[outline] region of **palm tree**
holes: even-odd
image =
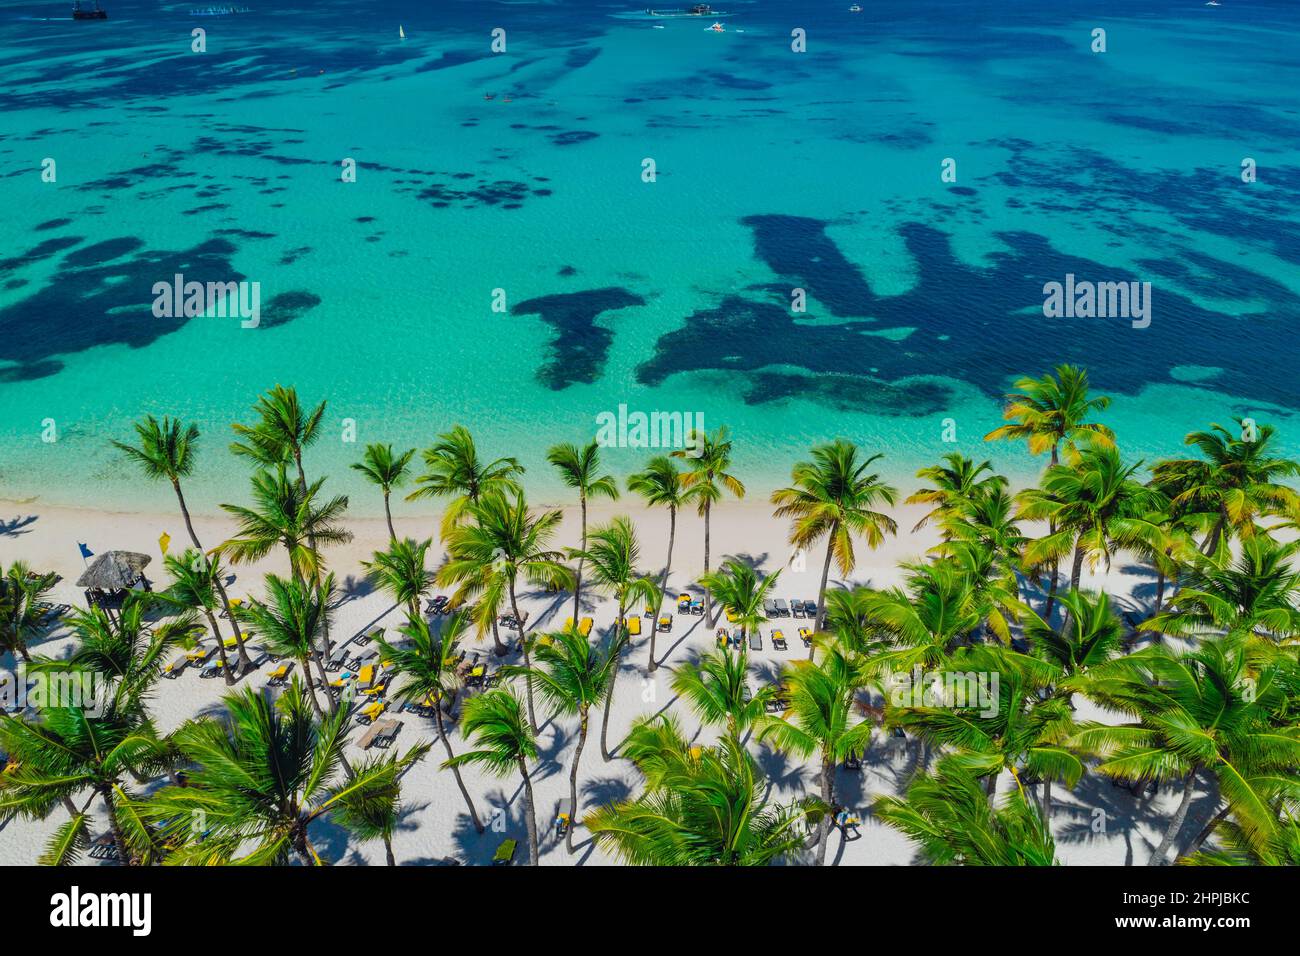
[[[6,569],[0,566],[0,652],[10,652],[26,661],[31,660],[28,644],[44,628],[48,609],[43,599],[59,580],[58,574],[33,572],[24,561],[15,561]]]
[[[868,657],[879,652],[889,639],[888,633],[874,622],[871,615],[875,592],[866,587],[836,589],[827,594],[826,632],[843,652]]]
[[[602,497],[615,501],[619,496],[618,484],[612,475],[598,475],[600,468],[599,445],[594,440],[581,448],[567,442],[552,446],[547,453],[547,460],[557,471],[563,483],[578,492],[581,518],[581,537],[580,552],[587,549],[587,500]],[[579,559],[574,590],[574,620],[578,619],[580,612],[580,597],[583,564]]]
[[[149,779],[174,767],[174,753],[143,710],[142,690],[124,681],[101,707],[59,706],[42,708],[37,719],[19,719],[0,711],[0,748],[9,754],[9,764],[0,783],[0,817],[16,814],[25,818],[43,820],[60,807],[66,808],[72,818],[56,830],[39,862],[53,866],[74,862],[88,844],[88,805],[97,797],[101,801],[120,860],[127,865],[152,863],[160,853],[151,830],[140,817],[136,796],[128,787],[126,778]],[[91,800],[78,811],[72,799],[90,790]]]
[[[166,786],[149,800],[145,812],[159,827],[174,862],[186,865],[230,864],[286,865],[294,855],[306,866],[324,865],[309,836],[310,824],[329,813],[340,812],[352,824],[368,814],[363,808],[394,801],[397,782],[402,773],[427,753],[427,744],[417,745],[400,757],[369,762],[349,777],[344,772],[346,708],[317,719],[297,677],[277,699],[248,687],[225,698],[226,719],[199,718],[180,727],[173,740],[191,766],[184,786]]]
[[[986,554],[988,562],[1012,576],[1023,569],[1023,550],[1028,541],[1016,522],[1014,499],[1000,486],[978,494],[942,518],[945,539],[930,552],[942,556],[951,556],[963,547],[973,547]]]
[[[459,641],[470,625],[470,618],[462,609],[447,618],[437,639],[431,632],[427,622],[420,614],[413,616],[399,629],[405,640],[399,645],[390,644],[381,637],[376,638],[382,663],[402,679],[394,692],[397,699],[422,705],[431,702],[438,730],[448,761],[444,766],[450,766],[477,833],[481,834],[485,831],[456,763],[445,723],[444,713],[449,712],[462,687],[462,681],[457,671],[460,660]]]
[[[1114,445],[1114,433],[1106,426],[1085,420],[1093,413],[1105,410],[1110,404],[1109,396],[1089,397],[1088,370],[1063,363],[1041,378],[1022,377],[1013,384],[1020,391],[1008,395],[1003,419],[1012,423],[999,427],[984,437],[986,441],[1001,439],[1026,440],[1031,454],[1036,456],[1050,449],[1050,465],[1059,465],[1061,446],[1065,447],[1068,461],[1074,462],[1078,455],[1077,441],[1084,440],[1090,445],[1106,448]],[[1050,588],[1044,616],[1051,619],[1058,583],[1058,562],[1052,563]],[[1056,530],[1049,522],[1049,534]]]
[[[407,476],[407,467],[416,450],[410,449],[395,456],[391,444],[375,444],[367,445],[362,462],[351,463],[350,467],[364,475],[366,479],[377,486],[382,490],[385,510],[385,515],[390,535],[390,540],[396,541],[397,537],[392,520],[390,501],[391,492],[395,489],[403,486]]]
[[[200,552],[205,552],[195,532],[181,485],[181,479],[191,476],[196,465],[199,430],[194,422],[183,427],[178,419],[164,417],[161,423],[150,414],[134,425],[138,438],[138,445],[134,446],[115,441],[111,443],[138,465],[146,477],[152,480],[166,479],[172,485],[188,535],[195,549]],[[218,577],[215,586],[223,608],[242,651],[242,635],[231,611],[231,605],[223,584]]]
[[[934,482],[935,488],[922,488],[907,498],[905,504],[934,504],[934,509],[921,518],[913,528],[915,533],[932,521],[945,525],[964,510],[967,505],[981,497],[1003,490],[1007,483],[1006,478],[993,472],[991,462],[986,460],[976,465],[974,461],[954,452],[943,456],[946,466],[938,465],[920,469],[915,476]],[[990,472],[986,477],[980,477],[985,472]],[[945,537],[950,533],[945,529]]]
[[[642,601],[647,605],[657,605],[661,594],[652,579],[639,572],[640,550],[635,528],[627,517],[620,516],[590,532],[588,550],[570,554],[591,564],[594,586],[615,596],[618,607],[614,636],[609,653],[614,662],[609,689],[605,696],[600,740],[602,757],[606,763],[611,760],[607,739],[612,703],[623,652],[630,639],[625,621],[627,610]]]
[[[333,586],[332,576],[327,576],[326,583],[320,588],[297,577],[286,579],[267,573],[264,584],[265,598],[261,601],[252,601],[236,611],[260,636],[268,652],[279,657],[290,657],[296,661],[304,678],[307,700],[319,716],[324,713],[313,686],[311,667],[314,661],[317,683],[329,702],[328,688],[329,682],[322,659],[317,652],[317,641],[326,628],[329,611],[328,596]]]
[[[503,495],[521,492],[518,479],[524,472],[523,466],[514,458],[501,458],[485,463],[480,460],[472,435],[465,427],[458,425],[441,435],[434,445],[423,452],[426,471],[416,479],[416,489],[406,497],[408,501],[431,497],[448,497],[453,498],[444,514],[442,532],[444,537],[459,522],[470,506],[476,504],[488,493],[494,491]]]
[[[720,500],[725,490],[737,498],[744,498],[745,486],[726,470],[731,466],[732,443],[728,437],[728,430],[724,425],[712,435],[692,430],[687,448],[672,451],[672,457],[688,459],[688,471],[681,477],[682,485],[697,504],[699,513],[704,519],[704,573],[710,570],[710,527],[711,511],[714,503]],[[713,618],[709,594],[705,593],[705,617],[711,627]]]
[[[1236,434],[1218,424],[1211,424],[1209,431],[1194,432],[1186,436],[1185,444],[1195,446],[1203,455],[1203,459],[1181,459],[1158,462],[1153,469],[1154,481],[1177,486],[1181,491],[1173,500],[1173,504],[1211,517],[1212,527],[1202,545],[1203,554],[1214,555],[1227,531],[1244,538],[1255,536],[1255,518],[1270,515],[1281,515],[1294,519],[1300,516],[1300,493],[1280,481],[1300,475],[1300,462],[1270,454],[1276,431],[1272,425],[1259,425],[1251,435],[1243,419],[1235,419],[1240,431]]]
[[[1129,781],[1182,782],[1182,799],[1164,835],[1148,863],[1161,866],[1180,832],[1202,773],[1212,776],[1231,817],[1251,846],[1264,849],[1277,832],[1276,800],[1295,800],[1300,791],[1295,769],[1300,763],[1300,727],[1279,721],[1279,715],[1290,712],[1294,663],[1259,660],[1243,646],[1210,641],[1194,652],[1179,654],[1159,644],[1091,668],[1087,674],[1065,682],[1066,689],[1081,692],[1102,707],[1134,718],[1123,725],[1084,724],[1069,744],[1101,758],[1097,773]]]
[[[1279,822],[1277,833],[1265,844],[1252,843],[1241,829],[1230,821],[1215,822],[1210,832],[1217,833],[1222,845],[1220,849],[1203,850],[1181,857],[1177,862],[1187,865],[1205,866],[1209,865],[1300,866],[1300,823],[1292,816],[1288,815]]]
[[[263,469],[294,463],[300,490],[305,493],[308,487],[302,460],[302,451],[319,437],[319,427],[327,404],[323,401],[311,412],[304,412],[294,388],[286,388],[278,384],[257,400],[254,410],[258,420],[252,427],[234,423],[232,427],[241,440],[231,444],[231,451],[238,456],[250,458]]]
[[[1049,535],[1031,541],[1025,548],[1025,563],[1036,566],[1051,561],[1055,567],[1061,557],[1074,551],[1069,589],[1078,590],[1085,557],[1094,571],[1102,563],[1109,569],[1112,554],[1125,547],[1141,548],[1147,552],[1163,547],[1167,540],[1154,513],[1161,505],[1160,494],[1132,477],[1143,463],[1124,466],[1116,449],[1099,447],[1081,450],[1073,467],[1058,465],[1048,467],[1038,486],[1019,493],[1020,517],[1032,520],[1048,519]],[[1050,618],[1050,602],[1045,618]]]
[[[1300,541],[1281,544],[1261,535],[1243,539],[1239,553],[1231,565],[1223,567],[1212,559],[1197,555],[1183,577],[1183,586],[1169,602],[1168,609],[1143,622],[1139,628],[1181,637],[1222,635],[1232,640],[1253,639],[1266,643],[1278,643],[1300,636],[1300,573],[1290,560],[1300,549]]]
[[[752,757],[734,740],[725,736],[717,747],[692,747],[676,723],[663,716],[640,721],[629,734],[626,751],[646,778],[645,792],[637,798],[602,807],[589,816],[587,824],[596,841],[628,864],[658,866],[763,866],[794,853],[803,841],[798,825],[819,808],[812,799],[785,806],[768,806],[766,782]]]
[[[910,785],[905,797],[879,797],[874,804],[875,816],[908,836],[918,845],[923,862],[933,865],[1006,866],[1056,866],[1055,845],[1048,825],[1020,790],[1010,791],[1002,807],[995,807],[971,770],[954,757],[941,759],[933,773],[921,776]]]
[[[869,745],[874,726],[866,721],[854,721],[851,704],[857,691],[868,682],[862,666],[831,645],[819,666],[807,661],[796,661],[783,671],[782,682],[788,710],[782,715],[764,715],[757,718],[754,725],[757,739],[780,751],[802,758],[818,755],[821,808],[817,821],[817,866],[824,866],[830,827],[835,815],[834,776],[837,765],[851,756],[860,757]]]
[[[1070,461],[1078,454],[1077,442],[1081,440],[1098,447],[1111,447],[1114,442],[1114,434],[1107,426],[1085,420],[1092,414],[1108,409],[1111,399],[1105,396],[1089,397],[1089,374],[1085,368],[1063,364],[1041,378],[1023,377],[1016,380],[1013,387],[1020,391],[1005,396],[1008,402],[1002,417],[1011,424],[1001,426],[985,436],[985,440],[1026,440],[1031,454],[1035,456],[1050,450],[1052,466],[1059,464],[1059,450],[1064,446]]]
[[[249,563],[265,558],[278,544],[285,548],[293,574],[314,581],[324,569],[324,562],[313,543],[339,544],[349,542],[353,535],[336,524],[348,506],[347,496],[338,496],[318,505],[317,498],[325,479],[320,479],[305,489],[289,480],[283,466],[272,472],[257,472],[252,479],[254,508],[223,504],[221,508],[239,520],[238,534],[220,545],[217,550],[230,556],[233,564]]]
[[[428,744],[420,744],[401,759],[395,755],[380,755],[369,758],[355,771],[356,776],[367,781],[364,787],[348,787],[340,791],[340,797],[333,809],[332,817],[354,836],[361,840],[379,839],[384,843],[387,866],[397,866],[392,844],[392,837],[397,828],[401,813],[401,778],[409,767],[423,757],[429,749]]]
[[[729,622],[740,625],[743,644],[751,631],[756,630],[765,617],[764,604],[779,578],[780,570],[767,577],[761,577],[754,568],[734,558],[727,558],[718,571],[707,573],[700,579],[700,583],[721,609],[726,612]]]
[[[570,771],[570,824],[566,833],[566,848],[570,854],[574,854],[573,833],[578,823],[577,784],[580,761],[588,737],[590,709],[602,701],[611,689],[617,661],[616,655],[601,652],[574,628],[539,636],[534,649],[535,661],[531,675],[543,698],[557,715],[578,716],[579,728],[573,761]]]
[[[883,455],[876,455],[860,460],[857,447],[841,438],[831,443],[812,447],[812,460],[797,463],[792,470],[792,486],[777,490],[771,496],[776,518],[794,518],[789,539],[792,546],[809,549],[825,535],[827,547],[819,591],[817,619],[813,630],[821,630],[825,617],[825,595],[832,558],[846,578],[856,566],[853,536],[862,537],[870,548],[880,547],[885,535],[897,533],[896,522],[886,514],[872,509],[883,503],[893,505],[897,496],[896,489],[880,481],[880,476],[867,470]]]
[[[905,564],[901,566],[908,572],[906,587],[870,592],[863,595],[867,618],[871,625],[893,638],[894,647],[877,654],[874,660],[878,668],[909,672],[915,667],[931,670],[942,667],[957,644],[980,626],[984,609],[967,573],[952,561],[940,561],[924,565]]]
[[[911,731],[934,747],[955,751],[954,759],[985,780],[990,795],[995,791],[997,776],[1004,770],[1009,772],[1022,792],[1025,775],[1043,783],[1041,809],[1045,822],[1051,819],[1051,782],[1059,779],[1072,789],[1085,771],[1082,760],[1064,744],[1075,726],[1069,700],[1044,694],[1057,672],[1039,660],[995,647],[965,648],[936,676],[945,698],[932,703],[916,699],[918,689],[914,684],[901,706],[888,707],[886,725]]]
[[[651,506],[666,506],[669,512],[670,526],[667,556],[660,585],[660,601],[655,610],[656,622],[661,614],[663,597],[667,592],[668,582],[672,561],[677,513],[679,508],[690,500],[690,494],[684,486],[682,474],[669,456],[656,456],[648,462],[644,471],[631,475],[627,480],[628,490],[639,495]],[[651,673],[659,666],[655,654],[656,635],[657,629],[652,628],[649,643],[649,658],[648,669]]]
[[[771,687],[764,687],[757,694],[751,691],[748,680],[749,667],[746,653],[733,654],[726,648],[703,655],[698,661],[675,669],[672,684],[673,691],[683,698],[702,723],[723,726],[729,738],[738,739],[741,732],[751,727],[759,717],[766,713],[767,702],[775,695]]]
[[[426,568],[427,554],[432,542],[429,538],[419,542],[409,539],[400,540],[390,539],[389,550],[374,552],[372,561],[362,563],[372,581],[399,604],[405,605],[408,618],[419,618],[422,599],[432,588],[436,579],[435,573]]]
[[[1029,609],[1024,624],[1024,634],[1036,656],[1054,667],[1059,679],[1084,674],[1091,668],[1111,660],[1122,652],[1125,634],[1124,625],[1111,606],[1109,596],[1104,591],[1093,595],[1082,591],[1072,590],[1060,596],[1060,602],[1067,614],[1065,623],[1058,629]]]
[[[74,610],[66,620],[77,645],[67,658],[36,658],[30,665],[30,670],[81,673],[90,672],[108,682],[126,699],[142,707],[150,691],[164,673],[165,655],[179,643],[189,640],[202,630],[195,617],[187,612],[175,617],[149,622],[145,617],[154,607],[154,596],[135,591],[126,598],[118,614],[112,615],[98,607]]]
[[[465,701],[462,712],[462,732],[467,739],[472,738],[479,749],[471,750],[445,761],[444,766],[471,764],[481,765],[497,776],[504,776],[515,769],[520,773],[524,786],[526,822],[529,845],[529,864],[535,866],[539,864],[539,850],[534,797],[528,762],[537,758],[536,740],[530,722],[525,719],[524,703],[509,689],[493,689]]]
[[[347,496],[337,496],[319,504],[317,498],[325,479],[321,478],[309,486],[300,480],[297,484],[289,480],[284,465],[278,465],[274,472],[259,471],[252,477],[254,508],[223,504],[222,508],[239,520],[238,535],[220,544],[217,550],[228,555],[233,564],[250,563],[264,558],[278,545],[285,547],[293,575],[322,587],[325,562],[320,550],[322,544],[341,544],[352,540],[352,534],[337,524],[348,507]],[[331,653],[328,617],[321,633],[323,659],[328,659]]]
[[[526,667],[531,666],[529,642],[524,639],[524,627],[517,600],[517,585],[521,578],[528,583],[554,589],[570,586],[573,574],[561,562],[561,553],[548,547],[563,517],[559,511],[531,512],[521,492],[516,492],[512,501],[492,490],[467,510],[473,522],[451,528],[447,537],[448,561],[438,573],[439,582],[459,585],[452,601],[459,603],[468,598],[476,598],[475,616],[481,635],[490,627],[498,655],[504,655],[508,650],[500,641],[497,629],[501,606],[507,599],[519,629]],[[529,718],[535,733],[537,725],[534,710],[532,685],[531,678],[526,680]]]
[[[224,573],[218,558],[208,556],[199,550],[189,549],[177,555],[164,556],[164,566],[173,580],[160,597],[180,607],[194,610],[202,614],[207,620],[221,660],[224,678],[227,686],[235,684],[235,675],[229,663],[223,636],[216,617],[219,601],[217,586]],[[243,643],[242,634],[236,643],[241,676],[248,674],[253,667]]]

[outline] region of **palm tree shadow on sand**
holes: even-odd
[[[35,514],[0,521],[0,537],[17,537],[29,533],[31,525],[39,519]]]

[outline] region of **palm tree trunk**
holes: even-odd
[[[397,865],[393,851],[391,837],[385,836],[383,840],[385,848],[386,854],[387,865],[391,867]]]
[[[387,526],[390,534],[390,542],[395,542],[397,538],[392,520],[390,502],[390,489],[384,488],[384,502]]]
[[[460,773],[459,767],[453,764],[451,768],[459,788],[466,803],[476,832],[481,836],[484,831],[484,826],[480,821],[470,795],[464,783]],[[434,710],[439,733],[449,762],[455,759],[444,724],[441,701],[437,701]]]
[[[1153,853],[1147,866],[1155,866],[1162,865],[1167,851],[1173,843],[1186,818],[1195,789],[1196,777],[1196,767],[1186,777],[1182,798],[1178,808],[1167,829],[1161,842]]]
[[[1084,554],[1082,547],[1076,544],[1073,560],[1070,585],[1072,590],[1076,590],[1080,587],[1082,569]]]
[[[106,786],[100,786],[96,788],[104,805],[113,837],[122,865],[127,866],[132,865],[132,859],[129,853],[111,797],[111,790]]]
[[[706,500],[704,515],[704,573],[708,575],[710,568],[710,528],[711,502]],[[705,619],[709,628],[713,627],[715,623],[711,611],[711,592],[706,588],[704,597],[705,605]]]
[[[1077,542],[1074,552],[1070,583],[1071,591],[1077,591],[1080,585],[1084,553],[1082,548]],[[1071,614],[1067,610],[1062,625],[1062,633],[1068,631],[1071,625]]]
[[[1202,553],[1208,556],[1213,554],[1217,550],[1220,538],[1225,526],[1225,518],[1221,510],[1220,514],[1211,530],[1201,548]]]
[[[571,855],[575,852],[573,841],[573,834],[577,824],[577,784],[580,760],[588,732],[588,713],[585,707],[581,714],[579,733],[573,762],[570,774],[570,805],[569,824],[566,834],[566,851]]]
[[[310,671],[309,656],[298,659],[302,671],[310,702],[316,715],[323,720],[325,715],[316,693],[315,687],[317,680],[313,678]],[[322,690],[328,697],[328,684],[322,685]]]
[[[615,659],[610,678],[610,686],[604,702],[600,741],[602,757],[605,762],[609,762],[612,758],[609,752],[607,742],[607,735],[614,693],[621,664],[621,655],[624,647],[622,619],[625,613],[623,604],[620,599],[619,619],[616,628],[616,644],[613,652]]]
[[[576,625],[579,620],[580,608],[580,594],[582,581],[583,559],[579,557],[575,581],[573,618]],[[585,552],[587,548],[587,503],[585,491],[580,496],[581,520],[581,543],[580,550]]]
[[[498,629],[498,624],[495,614],[492,619],[491,628],[494,645],[494,653],[499,657],[505,656],[508,652],[508,647],[501,642]]]
[[[1042,800],[1042,812],[1044,824],[1050,829],[1051,821],[1052,799],[1052,779],[1050,777],[1043,779]]]
[[[1190,855],[1197,853],[1212,833],[1216,825],[1226,817],[1231,808],[1231,804],[1225,804],[1210,820],[1190,846],[1176,858],[1175,863]]]
[[[214,581],[215,587],[232,628],[233,635],[236,639],[242,668],[246,672],[252,667],[246,653],[242,631],[234,614],[227,593],[221,580],[218,576]],[[194,546],[202,554],[206,554],[193,527],[191,518],[179,481],[173,478],[173,486],[187,531]]]
[[[825,866],[826,852],[834,812],[833,797],[833,781],[834,765],[829,756],[824,756],[822,761],[821,784],[821,795],[826,807],[818,826],[818,846],[816,862],[816,866]]]
[[[838,528],[838,520],[832,522],[830,529],[828,543],[818,595],[817,612],[813,627],[814,635],[821,630],[825,617],[825,596],[828,580],[829,570],[831,565],[835,538]],[[810,645],[809,661],[814,659],[816,646],[815,642]]]
[[[224,644],[224,640],[213,614],[205,608],[204,611],[217,644],[218,653],[222,663],[223,675],[227,686],[232,686],[235,682],[229,663]]]
[[[512,612],[519,627],[519,642],[522,647],[526,671],[525,676],[527,706],[530,725],[534,734],[539,731],[534,708],[534,699],[530,651],[524,633],[524,625],[517,605],[515,583],[511,580],[509,589]]]
[[[1050,624],[1058,588],[1059,568],[1059,561],[1053,557],[1048,597],[1043,618],[1046,622]],[[1059,464],[1059,440],[1052,445],[1050,462],[1053,467]],[[1054,518],[1049,520],[1049,535],[1055,534],[1056,530]]]
[[[662,611],[663,603],[666,595],[674,545],[675,533],[676,507],[674,504],[670,509],[670,533],[666,563],[661,583],[661,593],[652,624],[649,645],[649,658],[648,671],[653,672],[658,666],[655,654],[657,631],[657,623]]]
[[[539,851],[537,827],[535,815],[533,790],[525,759],[521,756],[518,760],[519,769],[523,779],[525,790],[525,811],[530,853],[529,866],[539,866]]]
[[[331,713],[337,708],[338,704],[329,692],[329,681],[325,666],[325,657],[318,655],[308,655],[313,657],[317,675],[317,680],[326,698]],[[304,675],[310,683],[307,666],[304,662]]]

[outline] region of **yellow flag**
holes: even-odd
[[[164,532],[158,540],[162,554],[166,555],[168,551],[168,547],[171,539],[168,533]]]

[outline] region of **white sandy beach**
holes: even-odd
[[[443,755],[439,746],[404,779],[405,818],[393,845],[399,864],[433,864],[452,857],[469,864],[487,863],[503,837],[519,838],[518,864],[527,860],[522,788],[517,778],[496,779],[466,767],[466,783],[489,830],[481,837],[474,832],[451,772],[438,769]],[[51,599],[80,606],[84,599],[74,583],[83,568],[76,542],[86,541],[93,551],[134,550],[155,556],[147,574],[157,587],[165,586],[157,538],[167,530],[174,550],[188,544],[179,514],[145,515],[43,507],[37,503],[0,502],[0,561],[22,560],[64,576]],[[1143,801],[1092,774],[1070,793],[1057,786],[1053,826],[1061,860],[1074,865],[1145,865],[1178,799],[1171,791]],[[859,809],[862,838],[847,843],[834,831],[827,861],[844,865],[905,865],[913,861],[913,848],[903,835],[870,819],[869,805],[877,795],[901,793],[914,766],[914,750],[889,751],[881,738],[866,755],[861,774],[839,769],[836,787],[839,803]],[[773,518],[765,501],[723,502],[712,521],[712,565],[728,554],[742,556],[767,573],[782,570],[776,596],[816,598],[823,554],[808,554],[803,570],[792,566],[786,523]],[[669,668],[713,646],[712,634],[700,617],[676,617],[671,634],[659,634],[657,652],[665,666],[647,677],[648,633],[636,640],[626,654],[614,703],[611,746],[639,715],[663,711],[676,714],[688,731],[699,724],[671,693]],[[576,720],[547,721],[539,736],[540,758],[533,770],[543,865],[606,864],[614,860],[591,846],[584,829],[577,830],[578,853],[570,858],[550,823],[566,804]],[[396,626],[402,617],[390,600],[367,585],[360,562],[388,542],[383,519],[347,520],[355,541],[325,552],[345,596],[331,627],[336,641],[377,625]],[[938,537],[931,529],[910,533],[923,508],[896,508],[900,536],[875,553],[862,549],[853,582],[879,587],[900,583],[897,561],[920,558]],[[190,673],[159,682],[151,710],[163,732],[200,713],[218,713],[226,684]],[[583,755],[579,802],[588,808],[635,793],[639,775],[627,761],[603,762],[595,739],[599,722],[593,718],[592,737]],[[591,506],[588,521],[593,526],[615,514],[631,514],[639,530],[645,572],[661,573],[668,536],[667,514],[628,500]],[[0,865],[31,864],[63,817],[61,810],[42,823],[14,820],[0,828]],[[680,515],[669,594],[689,589],[703,567],[703,521],[692,512]],[[750,740],[749,748],[771,779],[782,803],[814,789],[813,771]],[[382,843],[359,844],[326,819],[313,829],[313,842],[332,862],[383,865]],[[1123,609],[1150,603],[1148,576],[1129,562],[1118,562],[1106,576],[1085,576],[1084,587],[1105,587]],[[750,653],[756,684],[771,682],[783,662],[807,655],[795,635],[796,621],[779,622],[791,642],[787,651],[774,651],[763,627],[764,650]],[[521,599],[531,628],[560,627],[572,609],[572,596],[531,594]],[[264,571],[288,572],[279,552],[259,566],[236,567],[232,596],[256,594]],[[432,720],[401,712],[397,750],[435,737]],[[395,518],[400,536],[432,537],[438,516],[403,510]],[[194,527],[207,548],[227,538],[236,529],[228,518],[197,515]],[[611,601],[584,590],[583,613],[594,617],[598,634],[613,626],[617,610]],[[37,654],[62,655],[72,646],[66,631],[58,630],[33,649]],[[1194,801],[1184,833],[1197,833],[1212,811],[1204,796]],[[577,545],[580,532],[576,508],[567,508],[559,545]],[[261,687],[269,669],[265,664],[246,681]],[[465,745],[453,728],[452,745],[459,753]],[[1095,832],[1099,809],[1104,816],[1104,832]],[[1080,716],[1098,716],[1081,701]],[[704,728],[699,739],[711,740],[714,732]],[[0,656],[0,666],[12,668],[13,660]],[[479,649],[490,655],[490,636]]]

